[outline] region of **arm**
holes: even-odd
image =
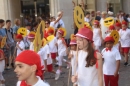
[[[81,0],[82,2],[81,1],[82,5],[82,9],[85,10],[85,7],[84,2],[85,1]]]
[[[71,59],[73,56],[72,51],[70,51],[69,54],[68,59]]]
[[[100,28],[99,31],[100,37],[102,41],[103,44],[102,32]]]
[[[63,13],[62,11],[60,17],[58,17],[58,18],[54,23],[54,25],[62,18],[63,14]]]
[[[74,1],[72,1],[72,2],[75,8],[75,6],[76,6]]]
[[[97,53],[98,65],[98,78],[99,86],[103,86],[103,70],[102,67],[103,69],[102,64],[103,66],[102,58],[101,54]]]
[[[116,63],[116,70],[114,74],[115,78],[118,74],[118,73],[120,66],[120,60],[117,60]]]

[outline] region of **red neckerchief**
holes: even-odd
[[[106,48],[106,51],[111,51],[111,48]]]
[[[126,31],[126,29],[121,29],[124,31]]]
[[[32,86],[30,85],[26,85],[28,84],[24,81],[21,81],[21,82],[20,86]]]

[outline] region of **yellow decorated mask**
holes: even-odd
[[[115,22],[113,18],[111,17],[109,17],[105,19],[104,22],[104,26],[108,27],[112,25],[114,25]]]
[[[114,44],[115,46],[119,41],[119,35],[118,31],[114,30],[113,30],[110,35],[111,36],[113,37],[115,41]]]
[[[23,37],[27,36],[27,29],[23,27],[22,27],[18,29],[17,34],[21,34]]]
[[[84,27],[84,14],[81,7],[77,6],[76,6],[74,10],[74,21],[76,25],[78,28],[79,29]]]
[[[86,22],[85,21],[84,26],[90,28],[88,29],[92,30],[92,28],[88,22]]]

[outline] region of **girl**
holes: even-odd
[[[55,33],[54,28],[50,27],[49,29],[48,27],[48,33],[49,37],[48,35],[47,40],[49,41],[48,46],[49,44],[49,48],[51,55],[51,57],[53,61],[53,64],[55,62],[56,64],[56,59],[57,49],[56,42],[57,44],[57,39],[54,35],[54,31]]]
[[[95,47],[95,51],[96,50],[100,51],[100,47],[102,43],[103,37],[102,39],[102,34],[101,30],[99,26],[99,21],[97,20],[95,20],[93,24],[94,25],[93,28],[93,38]]]
[[[76,39],[72,39],[70,43],[70,52],[68,58],[69,59],[71,59],[72,72],[72,75],[74,75],[74,67],[76,59],[76,48],[77,42],[76,44]]]
[[[121,23],[117,22],[115,25],[116,30],[119,31],[121,28]]]
[[[16,43],[17,51],[17,56],[23,51],[25,50],[25,45],[23,41],[23,38],[21,34],[17,34],[16,36],[17,44]]]
[[[74,72],[74,70],[76,59],[76,53],[77,55],[76,48],[77,46],[76,39],[72,39],[70,43],[70,52],[68,58],[69,59],[71,59],[71,63],[72,71],[72,77],[75,73]],[[77,86],[77,82],[76,84],[75,82],[73,86]]]
[[[15,65],[16,67],[14,71],[16,72],[17,76],[19,81],[17,82],[17,86],[49,86],[49,85],[43,82],[40,77],[42,74],[42,68],[40,58],[38,54],[33,51],[27,50],[24,51],[17,56],[15,60]]]
[[[4,61],[5,57],[4,59],[4,54],[2,50],[0,50],[0,86],[5,86],[4,83],[5,81],[3,76],[2,73],[4,71],[5,65],[5,59]]]
[[[34,46],[33,42],[35,38],[35,34],[31,33],[29,33],[28,38],[30,42],[30,45],[29,50],[35,51],[34,50]]]
[[[78,54],[76,59],[77,67],[76,69],[75,67],[75,72],[77,68],[77,73],[76,71],[74,76],[72,76],[72,81],[73,83],[77,82],[78,84],[78,86],[103,86],[103,80],[102,65],[102,58],[101,54],[98,53],[94,51],[92,44],[93,40],[92,41],[93,36],[93,32],[90,29],[86,28],[81,28],[76,35],[77,45],[79,49]]]
[[[66,57],[67,52],[66,54],[67,50],[67,46],[65,41],[63,37],[65,35],[65,31],[64,33],[63,29],[59,29],[58,32],[58,39],[57,43],[58,51],[58,63],[59,67],[57,71],[56,70],[56,75],[55,80],[58,80],[59,77],[61,72],[62,64],[63,61],[67,63],[68,64],[70,63],[68,62],[64,59],[63,59],[65,55]]]

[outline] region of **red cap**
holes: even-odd
[[[114,25],[110,25],[112,26],[109,26],[109,30],[115,30],[115,29]]]
[[[94,20],[93,24],[99,25],[99,21],[98,20]]]
[[[70,45],[76,45],[77,44],[76,39],[73,39],[70,41]]]
[[[35,38],[35,34],[30,33],[28,36],[28,38]]]
[[[127,22],[126,21],[122,21],[122,25],[123,24],[127,25]]]
[[[107,36],[104,40],[105,44],[107,42],[113,42],[114,44],[115,41],[113,37],[109,36]]]
[[[93,33],[90,29],[86,27],[87,28],[83,28],[79,29],[78,33],[75,35],[83,38],[85,38],[90,41],[93,42],[92,38],[93,40]]]
[[[38,54],[33,51],[29,50],[26,50],[22,52],[16,57],[15,61],[21,62],[27,64],[31,66],[34,65],[38,66],[37,67],[36,75],[39,76],[43,75],[42,74],[42,70],[43,66],[42,68],[41,63],[40,56]]]
[[[115,26],[120,27],[121,27],[121,23],[117,22],[115,25]]]
[[[64,31],[60,29],[61,30],[58,30],[59,33],[63,35],[64,35]]]
[[[23,36],[21,34],[17,34],[16,37],[16,39],[23,39]]]
[[[49,27],[47,32],[53,34],[54,34],[54,29],[55,28]]]

